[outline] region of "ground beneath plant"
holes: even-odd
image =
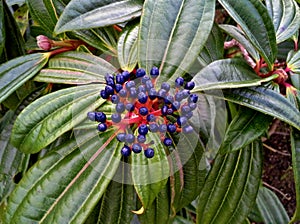
[[[290,217],[292,217],[296,207],[295,190],[294,180],[292,166],[292,160],[290,142],[289,131],[289,127],[281,121],[275,120],[269,131],[270,137],[264,141],[264,161],[263,180],[264,186],[272,190],[279,198],[283,204]]]

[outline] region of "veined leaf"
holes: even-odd
[[[266,0],[266,4],[269,14],[273,21],[274,26],[276,33],[277,43],[280,43],[288,39],[299,29],[300,23],[300,11],[298,6],[296,2],[292,0]]]
[[[136,17],[140,16],[143,3],[143,0],[114,0],[100,1],[94,0],[90,1],[72,0],[67,6],[64,11],[55,27],[55,32],[60,33],[68,31],[101,27],[107,26],[128,21]]]
[[[49,53],[37,53],[16,58],[5,63],[0,66],[0,103],[5,99],[22,85],[36,74],[47,62],[50,55]]]
[[[241,87],[254,86],[261,85],[263,82],[267,82],[276,78],[277,74],[263,79],[259,77],[247,63],[242,59],[237,58],[235,59],[225,59],[216,61],[211,63],[207,66],[202,69],[199,73],[197,73],[193,79],[196,85],[193,91],[196,92],[207,90],[216,89],[237,88]]]
[[[242,149],[242,150],[226,154],[225,156],[217,155],[215,162],[208,176],[199,198],[199,202],[197,210],[197,223],[201,224],[212,223],[240,223],[245,220],[253,205],[258,191],[260,182],[258,181],[261,177],[262,169],[262,163],[261,144],[258,142],[254,142]]]
[[[227,130],[223,141],[219,151],[221,154],[225,153],[229,153],[233,151],[241,149],[255,140],[265,133],[273,119],[273,117],[269,116],[257,111],[247,108],[242,107],[239,112],[234,118],[230,124]]]
[[[11,142],[22,151],[26,153],[34,153],[39,151],[53,141],[62,134],[71,129],[85,119],[87,112],[91,111],[98,107],[106,101],[99,98],[99,91],[104,85],[96,84],[94,85],[88,85],[69,88],[60,90],[47,95],[38,99],[25,108],[17,118],[15,122],[11,137]]]
[[[298,74],[299,76],[300,72],[300,50],[296,51],[296,52],[292,50],[288,53],[287,60],[287,68],[289,69],[293,72]]]
[[[134,69],[137,63],[137,41],[139,28],[139,24],[135,24],[137,23],[131,25],[127,24],[127,25],[123,31],[118,41],[118,60],[122,69],[124,70],[131,71]]]
[[[223,98],[229,101],[245,106],[277,118],[287,123],[300,130],[300,115],[297,108],[292,104],[284,97],[279,93],[268,88],[263,86],[259,86],[257,87],[252,87],[244,88],[229,90],[224,90],[224,96],[216,95],[212,92],[205,91],[205,94],[212,95],[219,98]]]
[[[144,5],[139,37],[138,48],[138,59],[140,67],[144,67],[148,73],[153,66],[160,67],[161,75],[159,78],[159,83],[171,77],[179,76],[188,71],[188,70],[197,58],[208,37],[213,24],[215,8],[215,0],[182,0],[178,1],[168,0],[146,0]]]
[[[6,35],[5,30],[5,23],[4,10],[4,6],[5,2],[3,1],[1,1],[0,4],[0,58],[1,58],[3,50],[4,50],[5,44]]]
[[[54,57],[49,60],[48,68],[41,70],[39,74],[35,77],[35,81],[55,83],[72,84],[86,84],[96,82],[105,83],[105,75],[109,73],[111,74],[116,72],[117,70],[115,67],[103,59],[99,57],[86,53],[74,52],[67,52],[58,55]]]
[[[253,58],[256,61],[254,62],[258,62],[260,59],[259,53],[258,52],[253,45],[245,36],[243,32],[235,26],[224,24],[218,26],[222,29],[229,35],[239,42],[247,51]]]
[[[253,0],[238,1],[234,0],[218,0],[234,20],[239,24],[251,43],[255,46],[268,65],[269,69],[272,70],[274,61],[275,61],[277,52],[276,37],[274,27],[271,19],[268,14],[267,10],[261,1]],[[252,25],[255,24],[255,26]]]
[[[161,142],[158,136],[154,133],[147,133],[147,137],[155,142],[154,145],[155,154],[153,158],[149,159],[142,155],[136,154],[132,155],[131,159],[132,175],[132,179],[137,193],[144,209],[147,209],[153,202],[159,193],[165,186],[167,182],[169,175],[169,166],[166,153],[164,147]]]
[[[275,193],[264,187],[261,187],[259,190],[256,201],[259,210],[264,223],[280,224],[289,222],[289,218],[282,204],[278,198]]]
[[[115,138],[115,130],[111,129],[99,136],[97,131],[92,132],[86,131],[75,134],[76,138],[60,146],[36,163],[21,181],[10,197],[7,208],[6,217],[6,223],[55,223],[83,223],[89,214],[100,199],[116,171],[119,165],[121,157],[120,150],[122,146]]]

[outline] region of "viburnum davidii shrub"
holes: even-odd
[[[300,219],[300,77],[300,52],[298,48],[298,35],[300,23],[300,13],[298,3],[293,0],[217,0],[114,0],[99,1],[63,0],[29,0],[11,1],[0,1],[0,217],[1,223],[87,223],[199,223],[293,223]],[[262,184],[263,152],[262,141],[274,119],[281,120],[290,126],[292,165],[295,183],[296,207],[293,214],[288,214],[276,195]]]

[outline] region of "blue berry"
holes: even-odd
[[[106,121],[106,117],[105,113],[101,112],[96,112],[95,115],[95,121],[104,123]]]
[[[193,116],[193,112],[191,111],[189,112],[184,116],[188,117],[186,118],[189,119]]]
[[[146,148],[148,149],[144,150],[144,155],[148,158],[152,158],[154,155],[154,149],[150,148]]]
[[[177,123],[179,126],[183,126],[186,125],[188,119],[186,117],[182,116],[181,116],[177,118]]]
[[[114,76],[111,74],[107,74],[106,73],[105,78],[106,81],[110,79],[114,80]]]
[[[113,95],[114,93],[114,88],[112,86],[106,85],[105,87],[105,91],[107,95]]]
[[[136,89],[137,88],[133,87],[131,89],[130,87],[129,93],[129,97],[134,98],[136,98],[138,94]]]
[[[186,114],[190,112],[191,110],[189,106],[187,105],[185,105],[181,107],[181,112],[182,114]]]
[[[186,125],[188,126],[185,126],[182,128],[182,132],[186,134],[192,133],[193,131],[193,127],[189,125]]]
[[[100,92],[100,96],[104,99],[108,99],[109,98],[109,94],[107,94],[105,90],[101,90]]]
[[[114,105],[115,104],[119,103],[120,99],[119,96],[114,94],[114,95],[111,96],[111,101]]]
[[[191,103],[196,103],[198,100],[198,95],[194,94],[191,94],[188,99],[188,102]]]
[[[124,103],[121,102],[117,103],[117,104],[115,108],[117,113],[123,113],[125,111],[125,107]]]
[[[154,133],[158,131],[159,129],[159,128],[158,124],[154,123],[150,123],[152,124],[149,124],[149,130]]]
[[[153,88],[154,88],[154,86],[151,80],[147,80],[149,81],[146,81],[145,86],[147,90],[149,90]]]
[[[126,134],[125,138],[125,142],[130,143],[130,144],[134,142],[135,140],[135,136],[132,134]]]
[[[146,136],[142,135],[138,135],[137,137],[137,141],[140,143],[145,143],[146,141]]]
[[[97,128],[100,132],[105,132],[107,129],[107,125],[104,123],[100,123]]]
[[[138,68],[136,71],[136,77],[140,78],[141,77],[145,76],[146,74],[145,70],[141,68]]]
[[[151,100],[154,100],[157,96],[158,95],[156,90],[153,88],[152,88],[148,91],[148,95]]]
[[[171,95],[170,95],[166,96],[166,98],[164,100],[167,105],[169,105],[173,103],[174,101],[174,97]]]
[[[133,87],[135,87],[135,82],[133,81],[128,81],[125,85],[126,89],[128,90],[132,88]]]
[[[172,124],[168,124],[167,126],[167,130],[169,133],[173,133],[176,132],[177,127],[175,126],[177,125]]]
[[[140,93],[142,92],[145,93],[146,91],[146,89],[144,85],[140,85],[137,90],[139,94]]]
[[[171,146],[173,142],[172,141],[170,138],[165,138],[163,142],[166,146]]]
[[[119,92],[119,96],[124,98],[125,97],[127,96],[127,91],[125,89],[121,89]]]
[[[116,92],[119,93],[123,88],[124,87],[120,84],[116,84],[115,87]]]
[[[181,91],[182,93],[182,98],[185,99],[189,97],[190,95],[190,94],[189,90],[185,89]]]
[[[141,124],[138,129],[138,133],[141,135],[146,135],[148,133],[148,129],[147,125],[143,124]]]
[[[136,143],[135,142],[132,146],[132,151],[135,153],[140,153],[142,150],[142,146],[140,144]]]
[[[154,122],[156,120],[156,116],[152,114],[148,114],[146,119],[147,119],[148,122]]]
[[[122,119],[120,114],[116,113],[111,115],[111,120],[115,123],[119,123],[121,120]]]
[[[143,104],[145,104],[147,102],[148,98],[149,97],[145,94],[147,93],[141,92],[138,94],[138,101]]]
[[[197,104],[195,103],[190,103],[189,106],[191,110],[195,110],[197,108]]]
[[[131,150],[130,147],[127,146],[127,145],[123,145],[125,146],[121,149],[121,154],[126,157],[130,155],[131,154]]]
[[[123,75],[121,74],[117,74],[116,77],[116,83],[121,84],[123,84],[125,81],[125,79]]]
[[[165,99],[167,95],[167,91],[164,89],[160,89],[158,92],[158,96],[163,99]]]
[[[127,111],[131,112],[134,111],[135,107],[132,103],[127,103],[125,107]]]
[[[96,113],[94,112],[88,112],[87,115],[88,119],[92,121],[95,121]]]
[[[174,111],[172,108],[168,108],[166,113],[168,114],[166,115],[172,115]]]
[[[121,142],[125,142],[125,139],[126,133],[119,133],[119,135],[118,133],[116,137],[117,139],[117,140]]]
[[[109,78],[107,79],[106,80],[106,84],[114,88],[115,87],[115,83],[113,78]]]
[[[130,73],[127,71],[123,71],[122,74],[124,78],[125,81],[129,80],[130,76]]]
[[[165,124],[160,124],[159,126],[159,130],[161,133],[165,133],[167,130],[167,125]]]
[[[168,114],[167,113],[168,108],[165,104],[161,109],[162,116],[163,114],[164,116]]]
[[[185,86],[185,89],[191,90],[195,87],[195,83],[192,81],[188,82],[187,82]]]
[[[179,101],[174,101],[172,104],[172,108],[175,112],[176,111],[180,108],[180,104],[181,105]]]
[[[140,115],[145,116],[148,114],[148,109],[145,107],[141,107],[139,110]]]
[[[163,82],[161,85],[161,89],[163,89],[167,91],[167,93],[170,89],[170,84],[166,83],[168,82]]]
[[[144,84],[146,84],[147,81],[151,79],[150,78],[148,75],[146,75],[142,77],[141,82]]]
[[[176,93],[175,96],[175,100],[179,102],[183,99],[183,93],[180,91]]]
[[[150,74],[152,78],[156,78],[159,74],[159,69],[157,67],[153,67],[150,71]]]
[[[184,79],[181,77],[177,77],[179,78],[176,78],[175,82],[175,86],[178,87],[183,86],[184,82]]]

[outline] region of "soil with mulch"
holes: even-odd
[[[264,186],[275,192],[278,197],[284,206],[289,216],[292,217],[296,207],[295,188],[293,176],[292,163],[291,149],[290,145],[289,126],[282,122],[275,120],[269,132],[269,138],[264,141],[264,159],[263,180]]]

